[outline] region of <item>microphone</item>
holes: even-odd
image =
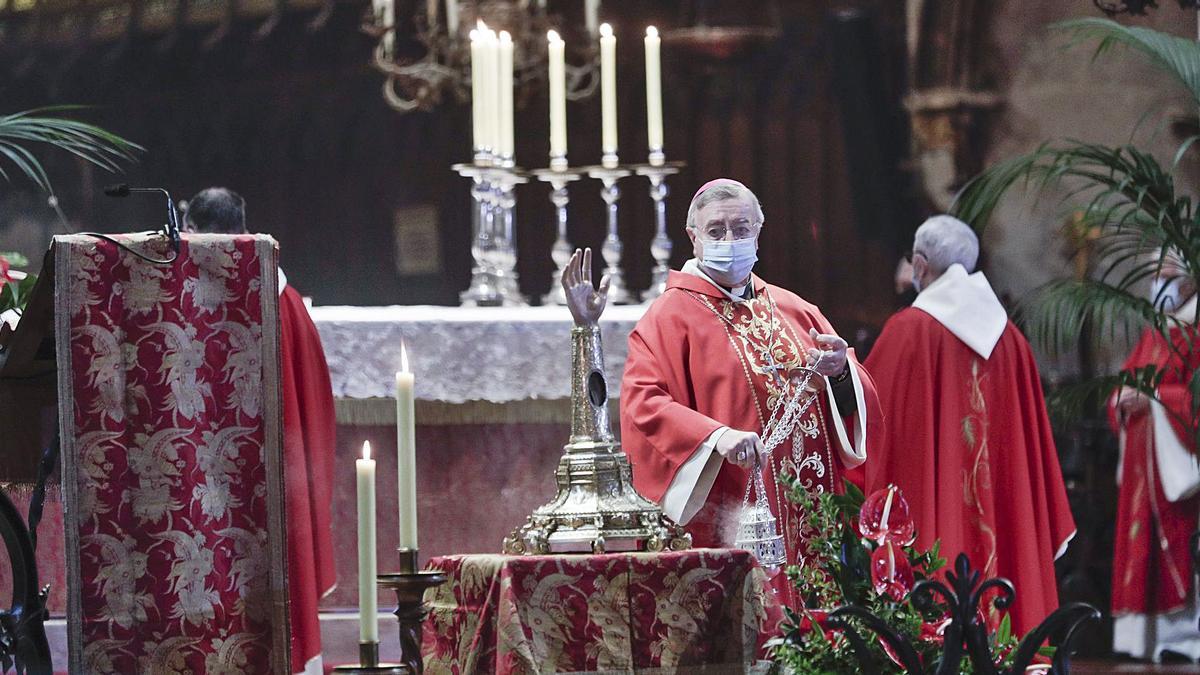
[[[165,188],[151,187],[132,187],[124,183],[119,183],[104,187],[104,193],[108,196],[118,198],[128,197],[133,193],[159,193],[165,197],[168,219],[164,232],[170,240],[173,251],[178,255],[180,247],[180,231],[177,211],[173,200],[170,194]]]

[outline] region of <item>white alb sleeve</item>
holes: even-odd
[[[730,427],[720,427],[714,431],[699,445],[694,453],[680,468],[664,494],[661,505],[665,514],[677,523],[684,525],[692,519],[705,502],[721,466],[722,459],[715,449],[720,438]]]

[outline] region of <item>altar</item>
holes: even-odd
[[[571,317],[565,306],[480,308],[415,306],[363,307],[319,306],[310,310],[325,349],[338,416],[338,444],[334,466],[352,465],[364,440],[370,440],[378,458],[379,549],[394,550],[398,539],[396,497],[395,372],[401,368],[400,347],[403,338],[415,378],[418,491],[417,496],[422,558],[464,553],[499,553],[502,537],[555,493],[554,470],[570,432]],[[645,305],[609,306],[601,320],[610,403],[614,421],[628,335],[646,310]],[[356,566],[338,565],[338,587],[322,604],[330,609],[356,606]],[[352,496],[334,501],[333,523],[354,522],[354,475],[347,472],[333,476],[334,494]],[[353,550],[355,543],[353,527],[334,528],[335,550]]]

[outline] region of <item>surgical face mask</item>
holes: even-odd
[[[1181,305],[1181,294],[1177,278],[1155,277],[1152,281],[1150,300],[1163,311],[1173,311]]]
[[[748,277],[757,260],[757,252],[756,239],[752,237],[731,241],[712,241],[702,240],[702,265],[722,278],[717,281],[725,281],[731,284],[739,283]]]

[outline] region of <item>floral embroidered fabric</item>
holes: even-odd
[[[279,469],[279,408],[274,241],[266,237],[185,237],[176,263],[151,265],[107,242],[79,235],[55,240],[56,306],[64,487],[67,528],[71,671],[91,673],[177,672],[242,673],[285,672],[286,620],[280,620],[283,596]],[[159,239],[136,235],[120,239],[135,249],[158,258],[169,252]]]
[[[689,672],[717,666],[720,672],[741,672],[756,660],[760,647],[781,619],[781,607],[768,588],[766,575],[746,551],[718,549],[699,549],[680,552],[534,556],[465,555],[432,559],[429,566],[447,572],[449,580],[425,595],[431,609],[423,629],[423,651],[427,672],[516,674],[554,672]]]

